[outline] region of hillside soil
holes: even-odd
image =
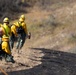
[[[70,7],[67,6],[63,8],[58,8],[57,10],[53,11],[51,11],[51,10],[47,12],[46,10],[42,11],[38,9],[34,8],[36,10],[33,10],[29,13],[25,14],[26,16],[26,24],[32,27],[30,29],[28,26],[28,30],[29,28],[32,35],[31,39],[27,39],[23,47],[20,51],[18,54],[18,50],[15,49],[15,46],[12,51],[12,55],[14,56],[15,63],[7,62],[5,62],[5,60],[0,61],[0,66],[4,71],[8,73],[8,75],[39,75],[75,75],[76,73],[76,43],[76,33],[75,18],[72,14],[68,16],[65,18],[66,15],[69,14],[69,10],[73,7],[72,11],[73,10],[76,8],[76,5],[72,4],[71,3]],[[54,22],[54,23],[58,23],[58,25],[53,27],[51,26],[50,28],[49,24],[47,27],[47,23],[44,21],[48,19],[50,15],[54,15],[56,19],[55,20],[55,22],[53,21],[54,19],[50,20],[50,21]],[[71,22],[71,18],[73,18],[73,22]],[[64,12],[62,12],[65,8],[65,15]],[[2,73],[2,71],[0,75],[4,75]],[[62,16],[61,16],[62,14],[64,15]],[[63,19],[64,17],[65,19],[65,20]],[[47,22],[49,22],[49,20],[48,20]],[[36,29],[33,28],[36,27]],[[67,11],[68,9],[68,13]],[[69,19],[70,17],[70,21]],[[71,23],[68,23],[69,22]]]

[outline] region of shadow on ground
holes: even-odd
[[[53,50],[42,48],[32,48],[32,50],[41,50],[42,52],[43,54],[44,52],[44,56],[40,58],[43,60],[41,60],[42,64],[39,65],[27,70],[17,71],[11,72],[7,74],[10,75],[76,75],[76,54],[71,53],[63,52],[57,50]],[[2,75],[1,73],[0,75]]]

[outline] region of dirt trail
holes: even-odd
[[[75,61],[76,57],[76,54],[71,53],[63,52],[57,50],[42,48],[32,46],[32,47],[29,48],[29,46],[26,50],[24,47],[21,51],[22,51],[20,55],[18,54],[16,53],[18,52],[13,52],[15,53],[14,55],[16,62],[15,64],[10,63],[6,63],[4,62],[1,64],[0,64],[5,71],[8,71],[7,73],[9,74],[7,75],[18,75],[16,74],[21,75],[51,75],[49,74],[56,75],[62,75],[60,74],[65,75],[75,75],[76,73],[76,59]],[[2,65],[3,63],[3,67]]]
[[[26,41],[26,42],[23,48],[20,50],[20,54],[17,53],[17,50],[13,49],[12,53],[14,56],[14,60],[15,58],[16,63],[12,64],[13,63],[6,63],[5,61],[1,61],[0,63],[0,67],[2,67],[8,74],[9,75],[15,75],[13,74],[18,75],[16,74],[21,75],[51,75],[49,74],[54,75],[75,75],[76,71],[75,72],[76,68],[76,59],[75,61],[76,57],[76,54],[70,53],[66,53],[69,52],[66,48],[66,50],[67,51],[62,52],[64,49],[65,51],[65,49],[60,47],[59,49],[56,47],[61,44],[59,42],[59,44],[55,42],[60,41],[62,40],[66,37],[64,37],[60,40],[61,36],[58,36],[62,34],[56,35],[55,35],[55,36],[51,38],[51,36],[40,37],[42,38],[40,39],[39,39],[35,42],[32,41],[33,38],[34,40],[33,36],[32,39]],[[60,39],[58,40],[53,40],[53,38]],[[33,43],[30,43],[31,40]],[[56,46],[55,48],[52,47]],[[2,75],[1,73],[0,75]]]

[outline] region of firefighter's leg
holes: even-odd
[[[4,59],[5,59],[5,54],[6,54],[1,48],[0,54],[1,60]]]
[[[10,42],[10,48],[13,49],[14,43],[14,41],[10,41],[9,44]]]
[[[15,38],[13,32],[10,38],[9,45],[10,43],[10,48],[13,49],[14,45]]]
[[[9,44],[10,44],[10,48],[13,49],[14,45],[14,38],[12,39],[10,39]]]
[[[8,62],[13,62],[14,61],[12,57],[11,53],[8,42],[2,42],[2,49],[5,53],[5,60]]]
[[[23,48],[22,47],[23,41],[23,39],[20,40],[19,49]]]
[[[25,36],[24,33],[21,37],[20,44],[19,43],[19,48],[20,50],[23,46],[25,42]]]
[[[21,38],[19,36],[16,44],[16,49],[20,48],[19,47],[20,42]]]
[[[5,58],[6,56],[5,60],[8,62],[10,62],[14,63],[15,62],[12,55],[10,55],[6,53],[6,54]]]
[[[5,41],[3,42],[2,43],[2,51],[3,49],[6,53],[11,54],[10,48],[9,47],[9,43]]]

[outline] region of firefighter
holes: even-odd
[[[3,23],[2,27],[3,27],[5,31],[5,35],[9,37],[9,46],[11,42],[10,38],[11,36],[11,28],[9,22],[9,18],[7,17],[5,17],[3,21]],[[11,51],[11,46],[10,49]]]
[[[27,37],[31,35],[28,35],[27,28],[25,21],[25,16],[23,15],[21,15],[18,21],[19,22],[14,23],[11,27],[11,30],[14,35],[18,37],[17,38],[16,49],[21,49],[23,46]],[[13,43],[14,43],[14,42],[13,41]]]
[[[10,37],[11,33],[11,29],[9,23],[9,18],[5,17],[7,18],[4,18],[3,23],[3,27],[6,33],[6,35]]]
[[[10,46],[12,50],[14,46],[14,42],[15,42],[18,35],[16,31],[16,26],[17,25],[13,24],[11,26],[11,38],[10,36],[11,40],[10,38],[11,41]]]
[[[3,24],[0,28],[1,33],[2,31],[1,40],[2,38],[1,47],[2,52],[4,55],[4,57],[7,62],[14,62],[12,54],[10,49],[9,40],[10,42],[9,38],[10,40],[11,31],[9,25],[9,19],[8,18],[4,18],[3,23]]]

